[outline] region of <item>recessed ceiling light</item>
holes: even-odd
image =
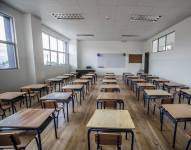
[[[107,20],[110,20],[112,18],[108,16],[105,16],[106,21]]]
[[[88,37],[92,37],[96,35],[93,34],[77,34],[78,37],[83,36]]]
[[[130,21],[134,21],[147,22],[156,22],[163,16],[158,16],[144,15],[135,15],[130,17]]]
[[[137,37],[139,35],[127,34],[122,34],[121,37]]]
[[[56,13],[54,12],[50,14],[52,15],[52,16],[59,20],[63,19],[64,20],[81,20],[85,18],[81,15],[83,14],[77,13]]]

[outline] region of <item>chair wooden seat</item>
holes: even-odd
[[[156,100],[153,102],[154,106],[153,113],[154,115],[156,107],[160,109],[163,104],[173,104],[174,102],[174,98],[167,98],[160,100]]]
[[[0,115],[2,118],[6,117],[6,111],[9,110],[10,111],[12,107],[10,106],[12,105],[5,104],[1,104],[0,102]],[[14,107],[16,107],[15,105]]]
[[[99,134],[95,134],[95,141],[97,145],[97,150],[101,148],[105,145],[106,146],[116,146],[118,150],[122,149],[121,148],[122,142],[122,136],[120,134],[114,133],[97,133]]]
[[[45,109],[53,109],[51,108],[55,109],[55,115],[57,122],[57,129],[58,127],[58,117],[61,110],[63,110],[63,114],[65,119],[65,114],[64,105],[60,103],[57,103],[56,100],[45,100],[47,101],[42,101],[42,107]]]
[[[19,150],[24,149],[31,143],[33,139],[36,139],[36,143],[37,141],[37,140],[35,132],[16,132],[12,131],[14,132],[1,132],[0,135],[0,149],[17,149]],[[15,142],[15,143],[13,142],[14,140]]]

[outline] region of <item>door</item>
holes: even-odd
[[[145,55],[144,70],[145,73],[149,73],[149,52],[146,52]]]

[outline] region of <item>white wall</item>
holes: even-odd
[[[99,74],[104,74],[104,73],[109,71],[114,72],[117,74],[121,74],[124,72],[129,72],[136,73],[141,69],[142,65],[143,64],[129,64],[128,61],[128,54],[142,54],[144,47],[144,42],[138,42],[129,41],[125,43],[123,43],[119,41],[79,41],[78,46],[78,58],[79,68],[84,68],[87,66],[92,66],[98,73]],[[97,53],[125,53],[127,54],[126,58],[126,67],[124,68],[97,68]]]
[[[191,35],[191,17],[190,17],[185,20],[177,24],[158,34],[147,41],[145,43],[145,51],[149,51],[151,52],[150,57],[150,73],[153,74],[157,75],[161,77],[169,79],[173,81],[185,84],[191,86]],[[173,31],[177,32],[176,33],[175,42],[175,46],[174,50],[165,52],[156,53],[152,53],[152,41],[158,37],[159,37],[168,33],[172,32]]]
[[[70,40],[69,47],[69,51],[70,55],[69,60],[70,67],[70,71],[75,71],[77,69],[78,65],[78,61],[77,58],[78,60],[77,55],[77,47],[78,41],[74,39],[72,40]]]
[[[0,91],[16,90],[20,87],[24,85],[36,82],[43,82],[46,78],[53,77],[57,75],[62,74],[69,71],[69,65],[57,66],[44,66],[43,62],[42,39],[41,35],[42,31],[46,30],[50,34],[63,39],[66,39],[66,37],[62,35],[61,35],[56,32],[41,25],[41,21],[40,18],[35,17],[29,14],[25,14],[18,11],[6,5],[7,4],[0,3],[0,12],[2,12],[13,17],[14,19],[16,38],[16,43],[18,59],[19,68],[18,69],[8,70],[0,70]]]

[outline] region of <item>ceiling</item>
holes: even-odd
[[[135,37],[127,38],[127,40],[143,40],[147,39],[155,34],[180,21],[191,15],[191,0],[2,0],[11,6],[24,12],[31,13],[41,18],[43,24],[70,38],[76,38],[82,40],[101,40],[105,41],[122,40],[121,34],[138,35]],[[51,12],[74,13],[81,13],[86,18],[83,20],[57,20],[51,16]],[[161,15],[162,17],[157,23],[139,22],[134,22],[130,21],[130,17],[135,14],[150,15]],[[76,34],[94,34],[94,37],[77,37]]]

